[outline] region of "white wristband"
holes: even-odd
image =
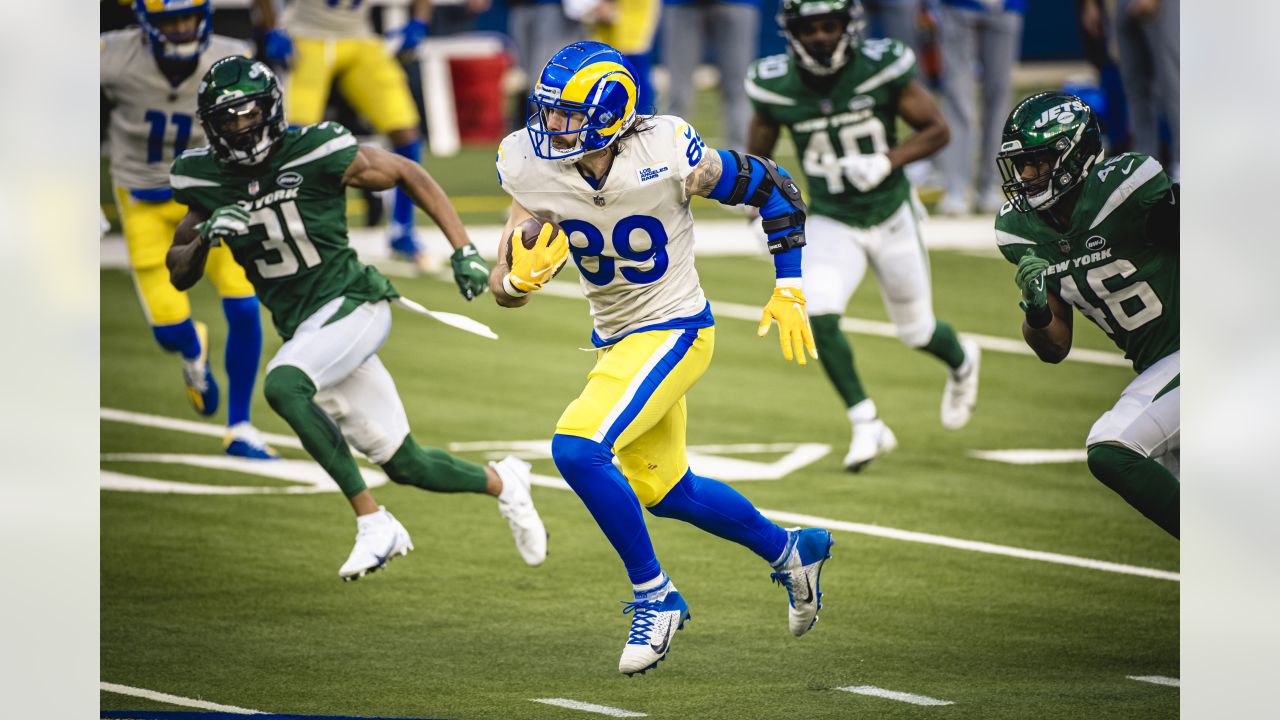
[[[502,279],[502,286],[504,290],[509,296],[516,297],[522,297],[528,295],[528,292],[522,291],[516,288],[511,281],[511,274],[507,273]]]
[[[775,282],[775,288],[802,288],[802,278],[777,278]]]

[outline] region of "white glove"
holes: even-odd
[[[840,158],[839,162],[843,169],[845,175],[854,187],[861,192],[868,192],[882,183],[888,176],[892,170],[891,163],[886,154],[880,153],[861,155],[851,155]]]
[[[574,21],[584,21],[588,16],[594,12],[600,0],[564,0],[562,7],[565,16]]]
[[[232,204],[215,209],[208,219],[196,226],[196,231],[203,237],[209,240],[211,246],[215,247],[221,244],[222,239],[229,236],[239,236],[247,233],[250,217],[248,212],[238,205]]]

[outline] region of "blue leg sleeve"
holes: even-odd
[[[652,63],[651,52],[625,55],[635,71],[638,85],[637,92],[636,113],[641,114],[649,114],[654,112],[654,103],[655,99],[651,79],[651,67]]]
[[[392,212],[392,220],[398,226],[405,228],[411,228],[414,223],[415,206],[407,194],[402,189],[396,188]],[[416,163],[420,163],[421,159],[422,145],[422,140],[416,140],[410,143],[394,148],[394,152]]]
[[[640,585],[658,576],[661,570],[646,529],[640,504],[623,475],[612,463],[612,453],[606,446],[580,437],[556,434],[552,443],[552,457],[559,471],[584,504],[621,558],[633,585]]]
[[[674,518],[690,523],[707,532],[742,545],[772,564],[781,555],[787,544],[788,537],[786,530],[765,518],[744,496],[725,483],[695,475],[690,469],[680,481],[659,503],[648,509],[656,516]]]
[[[225,354],[225,365],[229,379],[228,400],[228,426],[249,421],[251,401],[257,374],[263,339],[258,298],[252,296],[245,298],[223,298],[222,303],[229,330]]]
[[[177,324],[158,326],[153,326],[153,334],[160,347],[169,352],[178,352],[185,358],[190,360],[199,357],[201,349],[194,322],[189,318]]]

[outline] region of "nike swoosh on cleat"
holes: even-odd
[[[673,625],[669,625],[668,630],[661,645],[656,645],[652,643],[649,644],[650,648],[657,654],[661,656],[665,655],[671,639],[677,628]]]
[[[806,591],[804,598],[798,598],[798,601],[806,603],[811,601],[813,598],[812,580],[806,576],[806,583],[804,587]]]

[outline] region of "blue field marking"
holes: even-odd
[[[100,717],[117,717],[121,720],[244,720],[244,717],[252,717],[256,720],[437,720],[448,720],[441,717],[387,717],[380,715],[279,715],[274,712],[256,712],[250,716],[240,712],[208,712],[200,710],[103,710]]]

